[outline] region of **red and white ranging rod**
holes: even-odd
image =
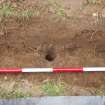
[[[38,73],[43,72],[59,72],[57,73],[62,72],[88,72],[101,71],[105,71],[105,67],[82,67],[78,68],[15,68],[17,69],[13,68],[2,68],[0,69],[0,73],[14,73],[25,72],[29,72],[27,73],[32,72],[40,72]]]

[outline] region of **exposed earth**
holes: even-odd
[[[42,67],[83,67],[81,66],[88,67],[98,67],[105,66],[105,1],[101,0],[96,0],[93,3],[92,0],[87,0],[87,2],[84,0],[58,0],[53,3],[49,0],[16,0],[11,0],[12,5],[16,8],[20,9],[23,8],[36,8],[39,13],[37,16],[30,17],[27,19],[23,19],[15,17],[7,17],[1,21],[0,26],[0,68],[21,68]],[[55,74],[43,73],[31,74],[33,73],[25,74],[0,74],[0,84],[1,94],[3,90],[6,95],[6,89],[8,94],[15,86],[15,89],[23,89],[22,92],[31,93],[32,96],[48,95],[43,92],[40,88],[44,81],[54,79],[58,80],[64,83],[66,87],[62,95],[105,95],[105,74],[102,72],[96,72],[92,73],[79,73],[77,74],[73,73]],[[8,1],[1,1],[1,6],[3,2],[9,2]],[[6,96],[1,95],[1,98]]]

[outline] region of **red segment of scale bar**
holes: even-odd
[[[79,68],[53,68],[53,72],[83,72],[83,67]]]
[[[1,72],[6,73],[10,73],[8,72],[13,73],[11,72],[16,73],[22,72],[22,69],[16,69],[18,68],[14,69],[8,68],[9,69],[4,68],[2,69],[0,69],[0,73],[3,73]]]

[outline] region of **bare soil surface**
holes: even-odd
[[[32,17],[29,19],[25,19],[23,20],[15,17],[7,18],[2,22],[0,24],[0,68],[12,68],[47,67],[83,67],[81,66],[90,67],[96,67],[105,66],[105,13],[104,2],[99,0],[101,2],[97,2],[94,4],[90,3],[88,4],[83,0],[58,0],[57,2],[64,7],[64,16],[59,16],[55,11],[53,6],[49,4],[48,0],[26,0],[18,2],[12,2],[15,7],[22,8],[25,4],[25,8],[37,7],[40,12],[40,16]],[[44,80],[56,79],[64,82],[66,85],[65,91],[63,95],[101,95],[105,94],[105,77],[103,72],[99,73],[99,72],[93,73],[80,73],[76,74],[72,73],[66,74],[51,74],[47,73],[27,74],[0,74],[1,91],[3,89],[9,91],[13,89],[14,85],[18,84],[17,89],[23,89],[22,91],[31,93],[33,97],[34,96],[47,95],[42,92],[40,88]],[[97,15],[98,16],[94,16],[94,14]],[[10,86],[10,88],[7,87]]]

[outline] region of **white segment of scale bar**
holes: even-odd
[[[23,67],[22,72],[53,72],[53,68],[24,68]]]
[[[84,66],[83,71],[105,71],[105,67],[85,67]]]

